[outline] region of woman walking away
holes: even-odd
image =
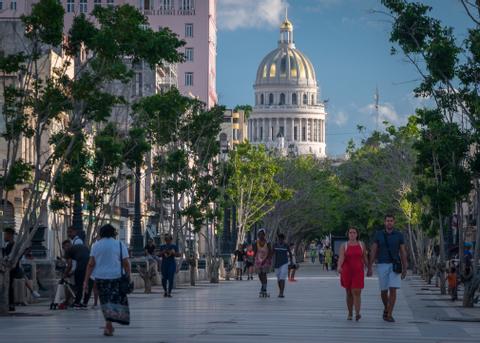
[[[261,284],[260,297],[268,297],[269,295],[267,292],[267,274],[271,267],[272,249],[271,244],[267,242],[266,238],[266,234],[264,229],[260,229],[258,232],[258,237],[257,241],[255,245],[255,265]]]
[[[361,305],[361,292],[364,287],[364,269],[367,264],[367,256],[364,244],[358,240],[359,236],[358,228],[352,227],[348,229],[348,241],[341,246],[337,270],[340,275],[341,285],[346,291],[346,299],[348,311],[348,320],[352,320],[354,306],[356,314],[355,318],[357,322],[361,317],[360,311]]]
[[[333,255],[331,248],[328,246],[327,246],[324,251],[324,264],[327,271],[331,270],[332,265],[332,261]]]
[[[248,245],[246,253],[246,262],[247,276],[247,280],[253,280],[254,267],[255,257],[255,252],[252,245],[250,245],[252,244]]]
[[[89,263],[88,264],[84,284],[84,291],[88,291],[90,276],[94,277],[99,294],[101,308],[106,322],[104,332],[104,336],[112,336],[114,331],[112,323],[115,322],[124,325],[129,325],[130,321],[130,316],[127,295],[121,291],[120,286],[122,274],[130,278],[130,265],[128,257],[128,251],[125,245],[121,242],[115,239],[116,231],[112,225],[106,224],[100,228],[99,232],[100,240],[94,243],[91,250]]]
[[[296,261],[295,248],[294,243],[290,244],[290,251],[291,253],[290,258],[289,271],[288,269],[289,275],[288,280],[291,282],[296,282],[295,277],[296,270],[298,269],[298,265]]]

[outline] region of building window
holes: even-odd
[[[281,105],[285,105],[285,95],[286,94],[282,93],[280,95],[280,100],[279,104]]]
[[[185,60],[187,61],[191,61],[191,63],[194,59],[194,49],[192,48],[186,48],[185,51]]]
[[[114,5],[114,0],[107,0],[107,5],[111,7],[115,6]]]
[[[260,99],[260,104],[263,105],[264,105],[264,94],[261,94]]]
[[[135,75],[135,84],[134,95],[137,96],[143,96],[143,73],[141,72],[137,72]]]
[[[75,9],[74,0],[67,0],[67,13],[73,13]]]
[[[307,94],[304,94],[303,97],[303,104],[306,105],[308,104],[308,99]]]
[[[194,33],[193,29],[193,25],[192,23],[189,23],[185,24],[185,37],[193,37]]]
[[[102,0],[94,0],[94,7],[97,6],[101,6]]]
[[[259,139],[260,141],[263,140],[263,128],[261,125],[260,130],[260,135]]]
[[[302,128],[302,141],[306,141],[306,128],[304,125]]]
[[[3,1],[0,1],[0,10],[4,9],[3,8]]]
[[[194,8],[194,0],[180,0],[180,8],[184,10],[193,10]]]
[[[185,75],[185,86],[193,86],[193,72],[186,72]]]
[[[298,139],[298,128],[296,125],[294,128],[294,140],[297,141]]]
[[[87,0],[80,0],[79,6],[80,10],[80,13],[87,13]]]
[[[180,0],[180,5],[179,9],[178,14],[183,15],[195,15],[195,13],[194,0]]]
[[[174,0],[160,0],[160,6],[159,10],[160,14],[168,15],[172,15],[175,14],[174,11]]]
[[[293,105],[297,105],[297,95],[298,94],[294,93],[292,95],[292,103]]]
[[[16,0],[14,0],[10,2],[10,9],[12,10],[16,10],[17,8],[17,4]]]
[[[274,96],[271,92],[269,95],[269,105],[273,105],[274,101]]]
[[[280,126],[279,128],[279,132],[282,137],[285,137],[284,126]]]
[[[311,104],[314,105],[315,105],[315,95],[312,94],[311,99]]]

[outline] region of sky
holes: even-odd
[[[351,138],[358,142],[376,128],[375,102],[374,97],[377,86],[379,94],[379,122],[387,121],[395,125],[402,125],[415,109],[425,104],[425,99],[414,98],[413,91],[421,79],[412,66],[400,55],[391,56],[390,51],[393,44],[388,41],[391,24],[387,16],[378,12],[384,10],[379,0],[217,0],[217,23],[218,27],[217,56],[217,90],[220,104],[232,108],[239,104],[254,104],[253,85],[259,63],[267,53],[276,48],[279,35],[279,26],[285,15],[285,7],[288,7],[288,16],[294,26],[295,46],[309,58],[315,67],[321,100],[327,100],[327,127],[326,132],[327,154],[332,157],[344,154],[348,142]],[[470,23],[459,0],[424,0],[433,7],[432,15],[453,27],[458,38],[462,40]],[[357,124],[366,127],[366,133],[358,133]]]

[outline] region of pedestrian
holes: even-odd
[[[319,241],[318,241],[316,246],[316,250],[318,257],[319,263],[322,264],[322,260],[323,248],[322,243]]]
[[[257,236],[257,240],[255,246],[255,265],[261,285],[260,296],[263,297],[268,297],[267,288],[267,274],[271,267],[272,250],[271,245],[266,239],[266,233],[264,229],[259,229]]]
[[[173,239],[172,235],[167,233],[165,236],[165,244],[161,245],[159,254],[162,259],[161,266],[162,282],[162,286],[164,290],[164,297],[172,297],[171,293],[173,288],[175,274],[176,272],[176,262],[175,257],[179,257],[179,253],[177,245],[171,243]]]
[[[331,246],[327,246],[324,251],[324,264],[325,268],[327,271],[331,270],[332,263],[333,253],[330,247]]]
[[[397,289],[401,287],[401,280],[405,278],[407,271],[407,256],[404,237],[402,233],[398,231],[394,228],[395,218],[393,214],[387,214],[384,219],[384,229],[376,232],[372,244],[367,276],[373,275],[372,267],[376,258],[377,261],[377,270],[382,301],[384,306],[383,319],[388,322],[396,322],[392,316],[396,300]]]
[[[458,282],[458,278],[457,274],[456,269],[453,265],[449,271],[449,272],[447,276],[448,287],[448,291],[451,296],[451,300],[453,301],[457,300],[457,296],[458,292],[457,290]]]
[[[314,247],[310,247],[310,255],[311,263],[314,264],[316,259],[317,253],[315,248]]]
[[[73,260],[76,266],[73,272],[75,285],[75,298],[74,302],[72,306],[75,308],[86,308],[85,302],[84,300],[82,304],[83,288],[87,267],[90,257],[90,251],[84,244],[80,244],[72,245],[71,240],[65,240],[62,245],[67,262],[67,266],[64,273],[64,278],[66,279],[72,275]],[[86,302],[88,303],[88,298]]]
[[[10,269],[9,274],[9,286],[8,297],[9,311],[15,311],[14,282],[15,279],[21,279],[25,276],[20,266],[20,257],[14,266]],[[14,229],[10,228],[6,228],[3,230],[4,234],[4,239],[5,245],[2,249],[2,258],[9,256],[12,251],[15,244],[14,237],[16,233]]]
[[[242,244],[239,244],[237,250],[234,251],[235,261],[236,272],[235,279],[238,280],[242,280],[242,275],[244,266],[245,254]]]
[[[291,253],[290,257],[289,270],[288,269],[289,275],[288,280],[291,282],[296,282],[295,275],[296,271],[298,268],[295,251],[295,245],[292,243],[289,248]]]
[[[85,243],[78,233],[78,231],[75,227],[71,226],[70,225],[67,229],[67,234],[68,238],[71,240],[72,245],[83,244]]]
[[[247,247],[246,255],[245,257],[246,261],[245,265],[246,265],[247,276],[247,280],[253,280],[254,267],[255,257],[255,252],[251,243]]]
[[[359,321],[361,317],[360,311],[361,307],[361,293],[364,286],[364,270],[368,263],[366,249],[363,242],[359,241],[359,233],[358,229],[354,227],[350,227],[347,233],[348,241],[341,245],[339,258],[338,262],[337,271],[340,275],[341,285],[346,291],[346,300],[348,312],[347,320],[352,320],[353,314],[353,308],[355,308],[355,320]]]
[[[90,276],[93,276],[98,290],[101,307],[105,321],[104,336],[112,336],[114,331],[113,322],[123,325],[129,325],[130,321],[130,313],[127,295],[120,288],[122,275],[125,275],[129,280],[131,271],[127,248],[123,242],[116,240],[116,230],[111,224],[104,224],[99,231],[99,240],[93,244],[91,251],[84,282],[84,291],[88,292]]]
[[[286,280],[288,275],[288,269],[289,263],[292,255],[288,245],[285,241],[285,235],[281,233],[277,235],[278,239],[277,243],[273,246],[274,256],[274,266],[276,273],[277,280],[279,291],[278,298],[284,298],[284,293]]]

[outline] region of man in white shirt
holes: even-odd
[[[69,226],[67,229],[67,235],[70,240],[71,240],[73,246],[74,245],[82,245],[84,244],[83,240],[79,237],[77,230],[72,226]]]

